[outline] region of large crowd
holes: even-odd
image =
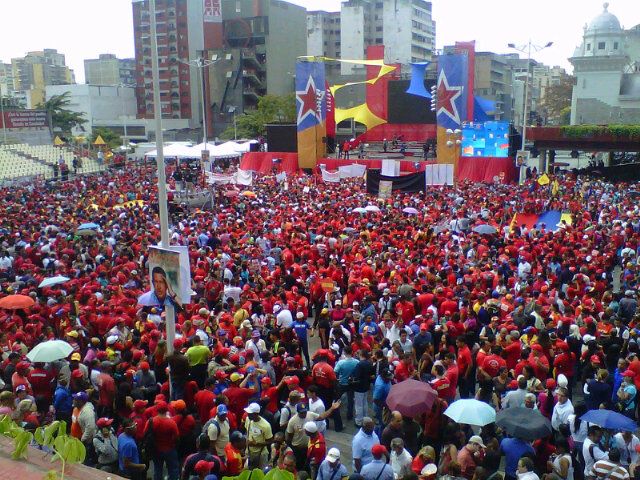
[[[167,346],[163,305],[138,305],[138,299],[148,288],[148,248],[161,242],[154,171],[145,166],[81,177],[54,184],[36,183],[0,190],[0,275],[2,295],[24,294],[36,301],[31,308],[0,311],[1,380],[0,411],[29,430],[60,419],[86,447],[88,465],[132,479],[209,479],[240,475],[243,470],[279,468],[312,480],[364,479],[575,480],[594,478],[622,480],[636,475],[640,442],[634,431],[607,429],[580,420],[588,410],[607,409],[635,420],[638,415],[637,389],[640,385],[637,303],[640,209],[628,193],[632,187],[564,175],[543,188],[534,179],[523,185],[460,184],[381,200],[367,195],[361,179],[326,185],[311,176],[293,176],[284,185],[271,175],[254,179],[253,196],[227,195],[218,187],[214,209],[172,211],[171,244],[189,246],[193,302],[176,308],[176,341]],[[475,398],[497,411],[521,407],[539,410],[553,425],[549,435],[531,441],[508,434],[494,423],[478,428],[454,422],[442,413],[458,399]],[[429,410],[414,416],[386,407],[388,392],[408,378],[429,384],[438,395]],[[40,342],[62,338],[74,348],[69,357],[48,363],[30,363],[25,355]],[[556,226],[518,224],[516,213],[538,214],[550,209],[571,213],[571,221]],[[341,430],[355,424],[350,457],[324,438],[329,429]],[[60,275],[70,278],[67,282],[39,289],[42,280]],[[91,234],[77,235],[78,226],[89,221],[99,225]],[[495,234],[477,234],[473,228],[486,224],[496,227]],[[379,209],[358,214],[354,209],[373,205]]]

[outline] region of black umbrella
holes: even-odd
[[[496,425],[500,427],[512,436],[523,440],[530,441],[546,437],[551,434],[552,430],[550,421],[537,410],[521,407],[513,407],[498,412],[496,416]]]

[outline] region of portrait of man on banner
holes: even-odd
[[[181,308],[185,303],[189,303],[189,292],[185,301],[182,285],[182,280],[181,257],[180,252],[158,248],[159,247],[151,247],[149,251],[149,256],[148,261],[151,290],[144,295],[147,299],[146,303],[150,305],[166,306],[171,305]]]

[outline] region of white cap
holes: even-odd
[[[424,476],[436,475],[437,471],[437,467],[434,463],[430,463],[426,465],[425,465],[421,471],[420,474]]]
[[[260,412],[260,408],[259,404],[254,402],[254,403],[249,404],[244,410],[246,410],[244,411],[250,414],[258,413]]]
[[[312,433],[316,433],[318,430],[317,424],[313,421],[309,421],[304,424],[304,430],[307,432]]]
[[[118,339],[118,336],[114,335],[107,337],[106,342],[108,345],[112,345],[116,343]]]
[[[281,310],[281,306],[279,304],[275,304],[277,305],[274,305],[273,309],[273,313],[277,313]]]
[[[304,313],[302,312],[297,312],[296,314],[296,318],[299,319],[303,319],[304,317]]]
[[[342,304],[341,300],[338,299],[334,301],[335,305],[340,305]]]
[[[481,437],[477,435],[473,435],[469,440],[468,443],[475,443],[479,445],[483,448],[486,448]]]
[[[335,447],[330,449],[329,450],[325,458],[330,462],[335,462],[340,459],[340,451],[336,448]]]

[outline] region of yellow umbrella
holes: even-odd
[[[56,136],[53,143],[55,147],[56,146],[61,146],[65,144],[65,142],[61,140],[59,136]]]
[[[241,193],[242,196],[249,197],[256,197],[257,195],[252,191],[245,191]]]

